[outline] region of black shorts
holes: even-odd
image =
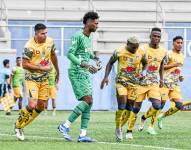
[[[5,97],[6,91],[6,84],[0,84],[0,97]]]

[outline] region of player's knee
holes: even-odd
[[[153,108],[157,110],[161,109],[161,103],[160,102],[156,102],[156,101],[152,103]]]
[[[126,109],[130,111],[134,110],[133,109],[133,106],[131,105],[126,105]]]
[[[126,104],[118,104],[118,108],[119,110],[123,110],[126,109]]]
[[[47,106],[45,101],[41,100],[39,100],[37,104],[37,107],[36,107],[39,111],[43,111],[46,107]]]
[[[84,100],[90,107],[93,103],[93,100],[91,96],[85,96],[81,99]]]
[[[132,111],[137,114],[140,110],[140,107],[133,107],[133,110]]]
[[[175,102],[176,109],[177,107],[180,111],[181,110],[183,109],[183,105],[182,102]]]
[[[35,109],[36,107],[36,103],[30,102],[28,105],[28,106],[30,109],[31,110]]]

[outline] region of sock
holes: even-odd
[[[86,129],[80,129],[80,136],[86,136],[86,132],[87,133]]]
[[[131,110],[130,114],[128,126],[127,132],[132,132],[133,129],[137,118],[137,113],[135,113],[132,111]]]
[[[19,110],[23,109],[22,108],[22,98],[19,98],[18,105]]]
[[[156,124],[158,115],[160,114],[162,110],[160,109],[155,113],[157,114],[154,114],[151,118],[151,123],[149,127],[152,128],[154,128],[155,124]]]
[[[31,112],[33,113],[29,113],[29,117],[27,121],[26,119],[26,121],[22,123],[21,128],[23,128],[32,122],[41,112],[40,110],[35,109]]]
[[[132,111],[126,110],[125,110],[123,114],[122,121],[122,127],[125,125],[128,120],[130,116],[130,112]]]
[[[122,126],[123,112],[124,114],[125,110],[117,110],[116,113],[115,118],[116,128],[121,128]]]
[[[156,115],[156,114],[158,110],[154,108],[151,106],[147,112],[142,116],[146,119],[154,115]]]
[[[85,102],[83,101],[79,103],[74,109],[68,118],[68,119],[72,124],[82,113],[83,112],[90,107],[89,106],[86,102]]]
[[[81,120],[81,129],[87,129],[90,118],[90,114],[91,106],[89,106],[83,113],[82,111]]]
[[[178,111],[180,110],[175,106],[172,107],[162,115],[164,116],[162,117],[166,117],[171,115],[177,112]]]
[[[25,106],[27,107],[23,107],[20,114],[19,113],[19,117],[16,122],[16,128],[21,128],[21,125],[29,119],[29,116],[31,112],[32,114],[32,110],[28,107],[30,106]]]
[[[69,120],[66,120],[64,124],[65,127],[68,128],[70,127],[71,123]]]

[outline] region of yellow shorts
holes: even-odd
[[[116,91],[117,95],[127,95],[127,98],[130,100],[135,100],[136,98],[136,87],[131,87],[133,86],[126,87],[119,83],[116,83],[115,87],[116,85]]]
[[[44,100],[48,100],[49,98],[49,89],[48,80],[46,81],[40,82],[30,81],[26,81],[26,91],[28,100],[39,100],[37,99]]]
[[[137,102],[141,102],[145,100],[147,97],[147,99],[152,98],[159,100],[161,100],[160,88],[158,86],[152,85],[154,86],[141,86],[137,87],[137,96],[138,94],[136,101]]]
[[[162,101],[167,101],[169,98],[171,100],[176,99],[181,100],[182,99],[180,87],[177,87],[173,89],[168,89],[170,88],[162,87],[164,88],[160,88],[161,95]]]
[[[23,97],[22,91],[22,87],[14,87],[13,89],[14,93],[14,97],[18,98]]]
[[[55,86],[51,86],[50,88],[49,86],[49,98],[54,99],[56,99],[56,94],[57,90]]]

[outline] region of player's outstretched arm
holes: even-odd
[[[111,71],[113,64],[117,61],[118,57],[117,56],[117,52],[115,51],[113,55],[111,57],[109,61],[106,66],[105,73],[105,75],[102,81],[101,80],[101,84],[100,88],[103,89],[105,84],[108,85],[109,79],[108,81],[108,77]]]

